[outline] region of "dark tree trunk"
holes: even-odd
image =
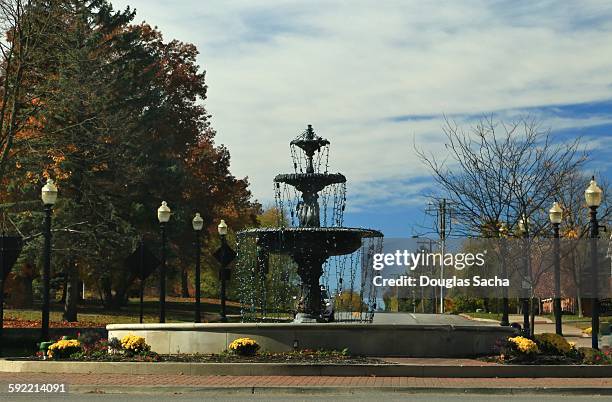
[[[187,298],[189,297],[188,280],[188,275],[187,271],[185,267],[181,267],[181,297]]]
[[[110,278],[103,278],[101,283],[103,298],[104,308],[107,309],[115,309],[112,292],[112,287],[111,283]]]
[[[117,287],[116,285],[115,293],[112,297],[112,303],[113,309],[119,309],[122,307],[127,305],[129,297],[129,289],[134,282],[137,276],[129,275],[124,275],[119,281]]]
[[[69,273],[65,273],[65,274],[63,277],[63,285],[61,301],[62,304],[65,304],[67,296],[68,278]],[[68,271],[71,269],[69,266]]]
[[[64,312],[63,316],[64,320],[71,322],[77,322],[77,306],[79,295],[79,279],[77,267],[75,261],[71,259],[66,277],[65,294]]]
[[[32,307],[33,305],[33,278],[28,276],[23,278],[24,294],[24,307]]]

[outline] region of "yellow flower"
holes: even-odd
[[[146,342],[144,337],[137,336],[135,335],[129,334],[124,336],[120,341],[122,348],[128,351],[137,352],[148,350],[150,350],[150,346]]]
[[[520,352],[527,354],[535,353],[539,353],[539,348],[535,342],[527,338],[520,336],[516,336],[518,337],[509,338],[508,341],[514,344]]]
[[[70,340],[60,340],[50,345],[47,350],[47,356],[51,358],[57,353],[60,353],[65,350],[72,348],[76,349],[81,347],[79,340],[72,339]]]
[[[552,350],[559,353],[564,354],[569,353],[572,348],[571,344],[563,337],[560,335],[552,333],[542,333],[535,336],[536,341],[541,345],[544,350]]]
[[[230,343],[229,348],[230,350],[239,354],[253,354],[260,348],[256,341],[250,338],[244,337],[246,338],[239,338]]]

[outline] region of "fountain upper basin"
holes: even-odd
[[[301,192],[318,192],[327,186],[334,184],[345,183],[346,181],[346,177],[339,173],[334,174],[328,173],[291,173],[289,174],[279,174],[274,178],[274,182],[279,183],[286,183],[294,187]]]
[[[315,253],[329,256],[350,254],[360,248],[362,238],[383,237],[382,233],[376,230],[359,228],[327,227],[288,227],[284,228],[261,228],[251,229],[240,232],[239,236],[255,237],[258,245],[273,253],[286,254],[298,254]]]

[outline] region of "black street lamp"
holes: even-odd
[[[204,222],[200,215],[200,213],[196,213],[192,221],[192,226],[194,230],[195,234],[195,256],[196,260],[195,275],[195,322],[200,324],[201,320],[201,303],[200,299],[201,295],[200,290],[200,274],[201,266],[200,262],[201,254],[201,246],[200,235],[204,225]]]
[[[165,307],[166,285],[166,236],[165,225],[169,220],[171,215],[171,211],[164,200],[161,205],[157,210],[157,214],[160,225],[161,236],[162,240],[161,257],[159,288],[160,307],[159,322],[161,323],[165,323]]]
[[[58,190],[52,179],[47,179],[47,183],[43,187],[41,191],[41,197],[45,208],[44,243],[44,256],[43,279],[43,295],[42,320],[41,341],[49,341],[49,324],[50,302],[50,281],[51,259],[51,215],[53,206],[57,199]]]
[[[530,280],[529,264],[530,266],[529,227],[529,219],[524,214],[518,223],[520,232],[523,234],[525,248],[524,252],[525,254],[524,275],[521,286],[524,294],[522,299],[523,321],[523,331],[526,337],[530,337],[531,333],[530,326],[530,297],[531,295],[526,292],[531,290]]]
[[[508,229],[506,223],[501,223],[499,230],[500,243],[501,265],[501,272],[502,278],[507,278],[506,255],[506,239],[508,235]],[[510,326],[509,317],[509,311],[508,290],[506,287],[502,287],[502,317],[500,323],[501,326]]]
[[[590,208],[590,227],[591,249],[591,263],[592,285],[592,321],[591,325],[592,333],[592,348],[598,349],[599,317],[599,301],[597,293],[598,287],[598,277],[597,273],[598,255],[598,250],[599,224],[597,218],[597,209],[602,202],[603,192],[599,187],[593,176],[589,185],[585,192],[586,205]]]
[[[221,322],[227,322],[226,309],[226,268],[224,263],[222,262],[221,266],[220,275],[221,289],[220,287],[221,310]],[[228,230],[227,224],[222,219],[218,227],[218,232],[220,236],[221,240],[221,249],[223,254],[224,254],[227,247],[226,237]],[[222,254],[221,259],[223,262],[225,259],[225,255]]]
[[[222,322],[227,322],[226,309],[226,283],[230,278],[231,271],[228,267],[231,262],[236,258],[236,253],[227,243],[226,236],[228,232],[228,228],[224,220],[222,220],[218,226],[218,231],[221,241],[221,245],[213,254],[214,258],[219,262],[220,266],[219,272],[220,286],[220,290],[221,312],[220,317]],[[259,259],[259,252],[258,257]]]
[[[562,210],[558,202],[554,202],[549,212],[549,218],[553,227],[554,247],[553,254],[554,252],[554,292],[553,307],[555,319],[555,330],[557,335],[562,335],[562,315],[560,281],[560,235],[559,230],[563,215],[562,214]]]

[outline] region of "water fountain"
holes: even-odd
[[[374,356],[450,357],[471,356],[492,353],[496,340],[514,333],[512,328],[470,321],[459,316],[424,314],[371,314],[375,308],[375,287],[370,285],[372,280],[371,259],[373,253],[382,248],[382,232],[370,229],[342,227],[345,198],[344,188],[346,179],[342,174],[328,172],[329,141],[317,136],[310,125],[303,134],[290,143],[294,161],[294,173],[277,175],[274,180],[279,216],[277,227],[249,229],[238,233],[240,262],[230,284],[239,288],[243,307],[242,322],[222,323],[188,323],[112,324],[107,326],[109,338],[133,334],[143,336],[157,353],[221,353],[236,338],[248,336],[256,340],[268,352],[283,352],[298,349],[350,350],[352,354]],[[336,280],[335,295],[349,295],[350,303],[346,310],[349,319],[342,319],[337,322],[322,322],[320,280],[329,281],[332,276]],[[302,307],[293,322],[287,322],[288,301],[294,286],[266,286],[276,274],[282,285],[297,272],[303,300]],[[283,304],[285,322],[270,322],[267,290],[280,292],[284,303],[272,298],[271,303]],[[347,257],[349,269],[347,281],[343,282]],[[280,193],[292,193],[282,197]]]
[[[295,162],[296,173],[278,175],[273,179],[278,189],[280,183],[285,183],[295,188],[300,194],[292,215],[297,217],[298,227],[261,228],[251,229],[240,232],[238,237],[255,237],[259,255],[258,262],[270,254],[289,255],[297,265],[297,271],[301,281],[301,290],[303,305],[296,317],[296,322],[316,322],[321,320],[321,291],[320,280],[323,273],[323,267],[330,257],[348,255],[358,250],[362,245],[362,238],[382,238],[382,233],[373,229],[350,228],[335,226],[322,227],[320,214],[319,195],[326,187],[347,182],[345,176],[339,173],[330,173],[326,171],[319,171],[313,160],[316,153],[320,153],[321,148],[329,145],[329,141],[316,135],[311,124],[301,136],[290,142],[292,146],[299,148],[305,157],[305,171],[299,173]],[[336,222],[342,222],[339,218]]]

